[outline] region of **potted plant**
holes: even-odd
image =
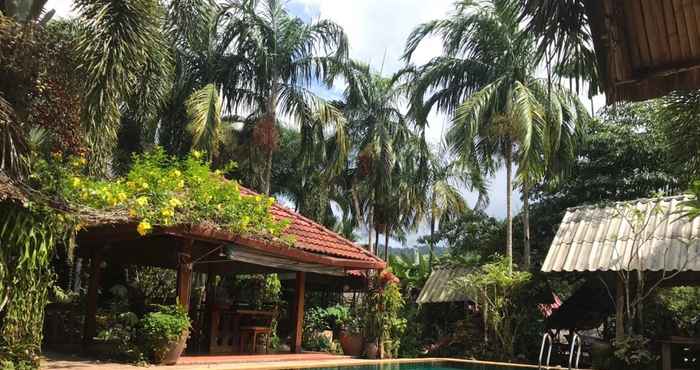
[[[152,359],[153,363],[165,365],[172,365],[176,363],[185,347],[189,333],[190,323],[188,314],[184,307],[177,305],[171,306],[159,306],[157,311],[149,313],[141,320],[140,329],[140,336],[143,343],[143,352]]]
[[[362,355],[364,342],[364,338],[361,333],[360,321],[357,316],[352,315],[339,324],[339,339],[344,354],[351,356],[358,356]]]

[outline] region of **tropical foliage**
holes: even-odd
[[[34,179],[52,179],[52,183],[42,187],[47,193],[54,192],[71,204],[106,211],[121,211],[123,215],[140,221],[137,228],[140,235],[148,234],[154,225],[168,225],[188,223],[199,224],[208,222],[233,232],[248,232],[279,236],[287,223],[274,220],[269,213],[269,207],[276,201],[270,197],[242,195],[236,182],[226,180],[220,171],[211,171],[201,152],[195,151],[183,161],[166,155],[162,149],[157,149],[135,157],[132,168],[124,178],[105,180],[80,175],[86,161],[82,158],[72,158],[64,159],[56,156],[50,161],[37,160]]]
[[[512,261],[512,221],[513,163],[518,164],[518,178],[526,200],[530,188],[549,171],[560,172],[561,167],[573,159],[573,148],[577,128],[586,114],[574,96],[549,80],[535,77],[535,70],[539,64],[540,56],[536,53],[535,39],[520,26],[521,2],[511,1],[465,2],[456,3],[456,9],[448,18],[423,24],[414,30],[407,42],[405,57],[409,61],[422,41],[428,36],[437,35],[442,38],[443,54],[417,69],[412,94],[413,111],[420,121],[433,108],[454,115],[453,123],[445,138],[463,165],[477,168],[486,174],[493,174],[500,166],[506,169],[506,206],[507,212],[506,235],[506,257]],[[529,266],[529,245],[526,238],[525,264]]]

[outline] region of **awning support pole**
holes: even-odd
[[[84,320],[83,343],[83,349],[87,348],[92,342],[93,338],[97,335],[97,326],[96,322],[97,304],[99,284],[101,272],[101,265],[103,261],[102,247],[95,247],[92,252],[92,255],[90,261],[90,273],[88,285],[88,289],[86,299],[86,311]]]
[[[302,353],[302,336],[303,330],[304,308],[305,284],[306,276],[306,272],[296,272],[296,282],[295,301],[293,307],[293,331],[291,347],[291,351],[294,353]]]
[[[177,281],[177,294],[178,304],[182,305],[187,310],[189,310],[190,297],[192,281],[192,250],[193,240],[190,239],[183,241],[179,248],[177,256],[177,266],[178,270]]]
[[[625,292],[625,285],[622,278],[619,274],[615,277],[617,278],[616,295],[616,313],[615,317],[616,321],[616,328],[615,340],[621,340],[624,336],[624,326]]]

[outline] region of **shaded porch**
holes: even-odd
[[[272,212],[278,219],[289,219],[291,223],[287,230],[291,243],[248,235],[240,235],[201,225],[181,225],[166,227],[155,227],[152,232],[144,236],[140,235],[132,222],[116,222],[108,220],[96,220],[78,234],[77,255],[89,271],[83,331],[83,349],[89,349],[94,343],[98,330],[97,315],[100,290],[110,289],[102,284],[105,265],[154,267],[176,271],[176,301],[188,309],[192,325],[185,355],[231,355],[268,353],[273,329],[272,321],[279,323],[278,329],[289,342],[289,352],[301,354],[305,297],[307,291],[325,291],[344,292],[362,289],[365,284],[364,275],[357,272],[385,268],[385,262],[329,230],[283,207],[275,205]],[[287,309],[283,312],[277,307],[256,307],[236,294],[222,294],[221,286],[224,279],[234,280],[244,274],[277,274],[282,284],[283,296]]]

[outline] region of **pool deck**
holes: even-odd
[[[321,367],[363,365],[386,363],[444,362],[481,364],[507,366],[509,368],[536,368],[538,366],[508,363],[500,363],[458,359],[435,358],[381,360],[356,359],[345,356],[332,355],[321,353],[304,353],[302,354],[287,354],[236,356],[186,356],[181,358],[177,365],[169,366],[148,366],[152,368],[157,368],[177,370],[192,370],[201,369],[224,370],[279,370],[292,368],[297,369]],[[144,367],[120,363],[103,362],[98,360],[82,358],[75,356],[48,353],[42,360],[41,369],[50,370],[91,370],[95,369],[112,370],[131,370],[144,369]]]

